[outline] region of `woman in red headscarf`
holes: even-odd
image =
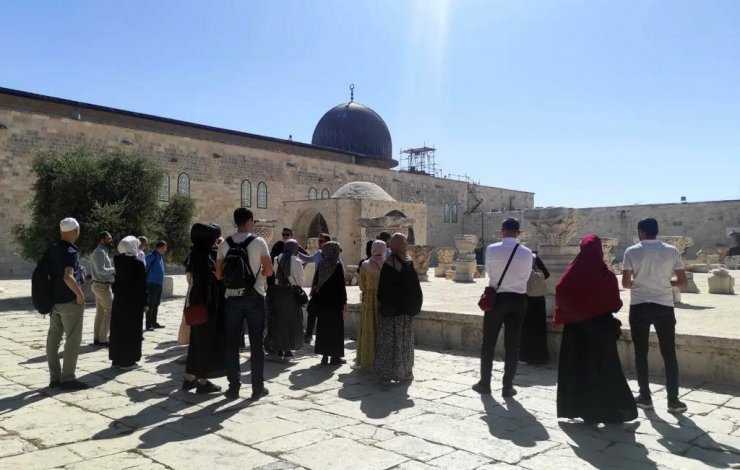
[[[622,307],[617,279],[614,273],[609,270],[603,260],[603,252],[600,238],[591,234],[582,239],[580,253],[565,272],[556,288],[556,307],[553,322],[564,324],[559,361],[557,401],[557,416],[565,418],[582,418],[584,422],[599,423],[610,423],[630,421],[637,418],[636,404],[623,373],[616,346],[618,327],[612,315]]]

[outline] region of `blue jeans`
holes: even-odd
[[[263,339],[265,323],[265,301],[263,296],[257,296],[227,298],[225,302],[226,340],[226,360],[227,376],[230,389],[239,389],[241,385],[241,376],[239,351],[242,334],[242,325],[246,319],[248,331],[251,355],[250,362],[251,382],[253,391],[258,391],[262,389],[264,382],[264,358]]]

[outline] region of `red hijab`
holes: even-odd
[[[589,234],[581,240],[580,252],[563,275],[556,288],[556,306],[553,321],[557,323],[571,323],[586,320],[607,313],[617,312],[622,306],[617,279],[615,274],[609,270],[603,260],[603,253],[601,240],[597,235]]]

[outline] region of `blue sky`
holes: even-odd
[[[419,0],[213,1],[3,1],[0,32],[3,55],[0,86],[278,137],[310,142],[313,128],[326,110],[349,99],[348,84],[355,83],[356,100],[377,110],[392,132],[394,151],[425,144],[437,146],[438,162],[444,173],[466,174],[487,185],[534,191],[537,205],[596,206],[690,200],[740,199],[740,0],[625,0]]]

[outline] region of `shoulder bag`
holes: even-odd
[[[478,303],[479,308],[485,312],[493,310],[497,290],[499,289],[508,270],[515,253],[520,245],[517,243],[514,248],[503,271],[496,287],[487,286],[482,294]]]

